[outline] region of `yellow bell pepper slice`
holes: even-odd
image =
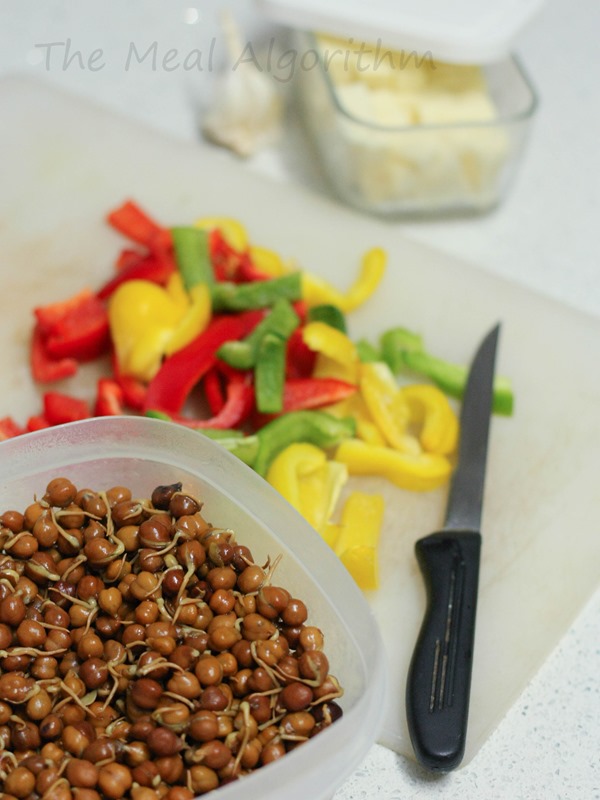
[[[198,284],[190,290],[188,306],[181,320],[169,338],[164,350],[164,355],[169,356],[181,349],[195,339],[209,325],[212,309],[210,288],[205,284]]]
[[[290,268],[276,252],[261,246],[250,245],[250,256],[252,261],[258,270],[267,274],[272,277],[278,277],[290,271]]]
[[[306,324],[302,330],[302,338],[306,345],[318,354],[313,372],[315,377],[334,377],[355,384],[357,383],[359,362],[358,353],[355,345],[346,334],[322,321],[315,321]]]
[[[444,455],[448,455],[454,452],[458,443],[459,424],[458,419],[446,395],[437,386],[424,384],[417,384],[404,387],[401,392],[410,409],[411,422],[420,427],[419,439],[424,450]]]
[[[239,221],[229,217],[213,216],[206,216],[196,220],[194,225],[205,230],[211,230],[218,229],[225,240],[231,247],[238,251],[243,252],[249,247],[249,238],[246,229]]]
[[[323,410],[339,418],[352,417],[356,423],[356,437],[368,443],[385,446],[386,442],[370,414],[363,397],[358,392],[334,404],[323,407]]]
[[[355,491],[351,493],[344,506],[339,527],[339,535],[335,544],[334,551],[348,570],[360,588],[366,591],[378,588],[379,583],[378,544],[384,516],[384,501],[382,496]]]
[[[402,394],[390,369],[385,362],[371,362],[360,365],[360,393],[372,417],[389,446],[403,452],[418,454],[421,450],[418,440],[408,432],[408,426],[410,415],[409,407]]]
[[[155,283],[144,280],[130,280],[120,285],[109,300],[108,311],[109,323],[117,360],[122,373],[147,381],[151,380],[158,370],[166,345],[185,312],[178,303],[174,302],[167,291]]]
[[[333,304],[339,307],[345,313],[351,312],[363,304],[373,294],[380,283],[385,272],[387,256],[384,250],[380,248],[371,248],[363,257],[358,277],[346,293],[340,291],[322,278],[304,270],[302,274],[302,296],[308,306],[323,304]]]
[[[189,296],[184,284],[180,271],[175,271],[169,278],[165,287],[166,292],[168,293],[172,301],[184,312],[186,311],[189,305]]]
[[[384,477],[403,489],[414,491],[429,491],[445,484],[449,479],[452,468],[448,458],[440,454],[423,452],[416,455],[385,447],[368,444],[358,439],[346,439],[337,448],[334,454],[334,459],[347,465],[350,475],[374,475]]]
[[[325,532],[336,505],[340,492],[348,477],[348,471],[344,465],[328,460],[324,451],[311,443],[298,442],[290,445],[280,452],[273,461],[267,473],[267,480],[321,535]]]

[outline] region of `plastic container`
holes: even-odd
[[[258,475],[207,437],[172,423],[139,417],[92,418],[0,442],[0,511],[25,508],[35,496],[42,494],[51,477],[68,476],[78,487],[105,488],[119,484],[129,486],[137,496],[148,497],[155,485],[182,481],[184,488],[204,500],[203,513],[210,521],[233,530],[238,541],[249,546],[258,562],[283,554],[277,570],[278,582],[307,603],[310,620],[323,630],[331,668],[346,692],[340,702],[345,713],[334,725],[274,763],[217,790],[220,800],[244,797],[278,800],[284,793],[286,800],[327,799],[360,762],[379,733],[385,701],[386,676],[382,642],[373,615],[358,588],[329,548],[295,510]]]
[[[544,0],[465,0],[452,4],[437,0],[418,3],[413,0],[333,0],[325,5],[317,0],[256,0],[260,9],[274,21],[288,25],[294,33],[295,83],[302,117],[330,187],[340,200],[361,210],[385,216],[421,216],[488,211],[505,196],[523,152],[538,100],[531,83],[510,51],[515,35],[535,14]]]
[[[523,153],[537,101],[534,89],[515,58],[482,66],[478,71],[486,88],[485,93],[464,92],[455,100],[434,91],[411,89],[397,91],[392,87],[373,88],[361,83],[348,84],[338,82],[313,34],[297,32],[295,45],[299,53],[314,53],[314,68],[297,70],[296,87],[303,120],[331,188],[342,201],[363,211],[385,216],[434,215],[489,211],[504,197]],[[451,122],[381,123],[375,115],[378,104],[395,101],[407,109],[406,116],[419,113],[450,118]],[[461,108],[471,111],[474,102],[482,106],[486,94],[489,98],[491,108],[484,107],[485,120],[461,119]],[[429,66],[426,60],[417,61],[415,55],[413,73],[426,70],[432,75],[444,65]],[[446,72],[455,76],[459,68],[448,65]],[[352,106],[348,101],[355,86],[363,91],[355,92]],[[390,116],[391,107],[382,111]],[[399,71],[400,79],[409,77]],[[361,81],[369,80],[362,74]]]

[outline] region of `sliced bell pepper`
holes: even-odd
[[[364,303],[374,292],[380,283],[385,272],[386,260],[386,253],[380,248],[374,248],[366,252],[362,260],[359,276],[348,291],[344,294],[321,278],[303,270],[302,277],[302,295],[309,305],[332,304],[337,306],[345,313],[351,312]]]
[[[315,445],[301,442],[291,444],[276,456],[267,472],[267,481],[320,533],[324,533],[332,515],[342,488],[347,480],[348,474],[345,465],[328,460],[324,451]]]
[[[357,389],[355,385],[335,379],[327,378],[290,378],[286,379],[283,388],[283,411],[287,412],[305,409],[313,409],[332,404],[344,399],[356,393]]]
[[[408,430],[410,410],[399,388],[393,375],[385,362],[373,362],[360,364],[360,391],[370,414],[389,446],[404,452],[418,454],[421,448],[417,439]]]
[[[342,311],[334,304],[329,303],[314,306],[308,309],[307,322],[313,322],[318,321],[323,322],[343,333],[347,333],[347,327],[345,317]]]
[[[27,422],[26,426],[27,432],[32,432],[50,427],[51,426],[48,420],[41,414],[30,416]]]
[[[259,444],[254,469],[264,477],[274,457],[292,442],[308,442],[323,448],[333,447],[343,440],[354,435],[355,431],[355,422],[350,418],[336,418],[329,414],[316,410],[299,410],[276,418],[266,424],[258,433]]]
[[[283,391],[285,376],[286,340],[276,333],[268,332],[260,338],[254,372],[256,406],[258,413],[275,414],[283,411]]]
[[[123,394],[123,403],[129,408],[133,410],[140,411],[143,409],[146,395],[146,384],[134,377],[115,373],[114,379],[120,387]]]
[[[225,403],[225,399],[222,385],[221,374],[216,363],[206,373],[202,381],[204,393],[209,408],[212,415],[215,416],[221,411]]]
[[[262,281],[254,281],[249,283],[237,284],[231,281],[222,281],[215,284],[212,295],[213,307],[216,311],[239,311],[264,308],[271,306],[278,300],[283,298],[292,301],[301,300],[301,276],[299,272],[295,272],[280,277]]]
[[[199,227],[179,226],[171,229],[174,250],[177,267],[183,279],[184,286],[188,291],[199,284],[213,285],[215,279],[210,254],[208,236],[206,231]]]
[[[51,391],[43,394],[43,415],[50,425],[57,425],[87,418],[91,416],[89,407],[86,401],[63,393]]]
[[[94,416],[112,416],[124,414],[124,393],[122,387],[116,380],[108,378],[100,378],[97,382],[97,389],[94,410]]]
[[[289,271],[290,268],[285,264],[281,258],[276,252],[261,246],[250,245],[249,250],[250,256],[257,269],[269,277],[278,277]]]
[[[175,270],[175,264],[172,257],[169,253],[151,253],[145,256],[140,257],[123,266],[116,275],[104,284],[97,293],[98,298],[105,300],[109,298],[120,285],[129,280],[146,280],[164,286]]]
[[[370,494],[356,491],[351,493],[344,505],[339,528],[339,535],[334,546],[334,551],[353,577],[360,588],[366,591],[378,589],[379,583],[379,568],[377,548],[383,523],[384,511],[384,498],[378,494]]]
[[[206,216],[196,220],[194,225],[209,232],[218,234],[219,239],[231,249],[240,252],[245,251],[249,244],[248,234],[245,228],[239,221],[229,217],[213,216]]]
[[[186,426],[196,429],[208,428],[228,430],[244,423],[253,408],[254,398],[254,390],[251,383],[243,378],[229,381],[225,390],[225,403],[217,415],[205,420],[189,420],[183,417],[178,417],[177,421]]]
[[[128,200],[119,207],[111,211],[107,216],[107,221],[113,228],[133,241],[146,246],[152,249],[168,247],[171,243],[170,232],[155,221],[135,202]]]
[[[401,389],[402,396],[407,402],[410,409],[411,423],[419,427],[419,439],[424,450],[445,455],[453,453],[457,447],[459,426],[458,419],[445,394],[435,386],[427,384],[421,385],[416,384],[406,386]]]
[[[351,417],[355,420],[356,426],[356,437],[370,444],[386,446],[386,441],[372,417],[361,394],[357,390],[355,393],[331,405],[324,406],[323,410],[338,417]]]
[[[211,301],[210,290],[207,284],[199,283],[191,288],[189,292],[189,304],[179,322],[173,330],[164,348],[164,355],[169,356],[186,346],[208,326],[211,316]]]
[[[165,360],[148,386],[144,408],[158,410],[176,414],[180,412],[190,392],[216,361],[217,350],[225,341],[241,338],[247,335],[264,316],[264,311],[256,310],[233,315],[219,315],[214,317],[206,329],[187,345]]]
[[[283,298],[277,300],[264,318],[254,329],[250,334],[241,341],[226,342],[218,351],[218,358],[237,369],[249,369],[255,366],[262,338],[268,333],[276,334],[286,340],[298,326],[301,320],[288,300]]]
[[[316,321],[305,324],[302,331],[304,343],[312,350],[318,354],[313,373],[316,377],[332,377],[351,383],[357,383],[359,361],[355,345],[346,334],[322,321]]]
[[[0,419],[0,441],[1,441],[18,436],[24,433],[26,431],[20,426],[19,426],[13,418],[9,416],[6,416]]]
[[[72,358],[53,359],[48,354],[45,345],[45,336],[42,331],[40,324],[38,322],[34,328],[32,336],[30,351],[30,364],[32,375],[35,381],[39,383],[49,383],[64,379],[73,376],[77,371],[79,366],[77,360]]]
[[[92,293],[88,295],[80,294],[78,302],[70,307],[61,318],[57,319],[47,331],[44,343],[47,354],[53,359],[73,358],[79,361],[90,361],[109,351],[110,336],[107,311],[103,302]]]
[[[445,484],[449,479],[451,472],[451,464],[447,457],[434,453],[423,452],[416,455],[385,447],[368,444],[356,438],[348,438],[340,443],[336,449],[333,458],[347,465],[350,475],[375,475],[384,477],[401,488],[413,491],[429,491]]]
[[[462,398],[466,384],[469,368],[436,357],[427,352],[420,336],[404,328],[399,327],[386,331],[381,337],[382,355],[394,373],[398,374],[403,370],[408,370],[428,378],[447,394],[458,399]],[[509,416],[514,412],[514,395],[510,381],[506,377],[496,376],[494,380],[493,403],[493,412]]]
[[[197,430],[202,434],[216,441],[223,447],[252,468],[253,466],[258,449],[258,436],[255,434],[248,434],[235,430],[201,428]]]
[[[286,361],[286,374],[288,378],[301,378],[310,377],[313,373],[316,363],[317,353],[309,348],[303,338],[303,331],[302,327],[298,327],[293,331],[288,339]]]

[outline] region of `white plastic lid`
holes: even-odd
[[[475,64],[500,60],[508,55],[515,36],[540,8],[544,0],[431,0],[331,0],[254,0],[257,4],[272,20],[298,29],[321,31],[372,43],[380,42],[387,47],[430,54],[435,60]]]

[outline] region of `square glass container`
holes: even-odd
[[[478,115],[474,103],[481,103],[483,95],[461,92],[456,96],[466,111],[464,121],[461,117],[461,106],[452,107],[453,96],[444,97],[438,94],[418,97],[418,102],[428,104],[420,121],[398,124],[398,103],[417,101],[416,94],[420,89],[408,84],[409,73],[401,74],[412,59],[419,69],[413,69],[412,76],[418,75],[420,69],[444,69],[444,65],[413,52],[385,50],[380,43],[370,46],[371,60],[361,67],[361,97],[354,91],[354,102],[348,103],[348,71],[358,72],[344,53],[345,40],[340,40],[337,61],[320,44],[313,32],[295,31],[294,35],[297,63],[295,87],[302,118],[327,181],[337,197],[345,203],[362,211],[388,217],[423,216],[483,212],[490,210],[505,196],[522,155],[537,105],[536,92],[517,59],[512,56],[477,67],[462,67],[472,80],[475,70],[491,114],[482,121],[472,121]],[[376,100],[368,93],[377,68],[385,70],[394,84],[378,93]],[[361,50],[358,40],[350,40],[350,60]],[[449,65],[448,75],[455,75],[455,65]],[[389,113],[394,103],[396,114]],[[379,74],[376,86],[382,86]],[[382,122],[386,116],[394,120]]]
[[[345,713],[332,726],[277,761],[217,790],[219,800],[247,797],[277,800],[283,795],[289,800],[326,800],[361,761],[379,733],[385,703],[386,677],[382,640],[370,608],[344,567],[315,531],[265,480],[209,438],[171,422],[135,417],[107,417],[66,424],[0,442],[0,505],[2,512],[9,509],[23,510],[35,497],[42,495],[49,480],[57,476],[69,477],[78,488],[106,489],[116,484],[131,487],[135,497],[148,497],[155,486],[182,481],[184,489],[203,500],[203,516],[213,523],[233,530],[239,543],[249,546],[257,563],[283,555],[276,572],[278,583],[307,604],[310,622],[323,630],[331,670],[345,690],[339,702]]]

